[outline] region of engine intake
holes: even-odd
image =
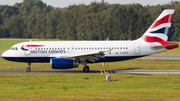
[[[51,68],[54,69],[69,69],[74,68],[79,66],[79,61],[75,60],[68,59],[62,58],[53,58],[50,60]]]

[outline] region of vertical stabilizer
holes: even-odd
[[[172,21],[174,13],[174,10],[172,9],[167,9],[169,10],[164,10],[160,15],[149,28],[144,34],[141,38],[145,41],[148,42],[166,42],[168,40],[168,36]]]

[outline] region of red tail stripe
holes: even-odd
[[[164,23],[172,23],[173,15],[175,14],[171,14],[167,15],[164,17],[154,22],[150,28],[154,28]],[[169,19],[170,15],[171,17],[170,22]]]
[[[153,37],[145,35],[142,37],[146,42],[166,42],[162,39],[157,37]]]

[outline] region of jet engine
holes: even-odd
[[[69,69],[74,68],[79,66],[79,61],[75,60],[68,59],[62,58],[53,58],[50,60],[51,68],[54,69]]]

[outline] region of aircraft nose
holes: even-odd
[[[2,58],[9,56],[7,53],[7,51],[6,51],[2,54]]]
[[[5,57],[5,53],[6,52],[2,53],[2,57]]]

